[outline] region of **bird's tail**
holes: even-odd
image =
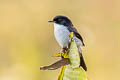
[[[87,71],[87,67],[84,60],[82,53],[79,52],[80,56],[80,66],[86,71]]]

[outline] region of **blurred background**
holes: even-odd
[[[40,66],[47,65],[52,63],[60,59],[61,58],[58,58],[52,57],[52,53],[53,54],[60,51],[60,47],[57,43],[54,37],[53,30],[53,24],[48,23],[47,21],[52,19],[57,15],[64,15],[69,17],[72,21],[74,25],[78,30],[82,36],[84,40],[86,46],[83,49],[83,53],[86,63],[88,67],[88,71],[87,73],[89,80],[119,80],[120,70],[120,15],[120,0],[0,0],[0,80],[57,80],[58,72],[59,74],[59,69],[52,71],[40,71]]]

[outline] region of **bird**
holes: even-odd
[[[86,45],[84,44],[83,39],[77,30],[72,23],[72,21],[67,17],[62,15],[58,15],[56,16],[51,20],[47,22],[52,22],[54,25],[54,35],[56,39],[56,40],[60,46],[61,46],[63,50],[68,48],[70,38],[69,35],[72,31],[74,33],[73,37],[73,41],[74,39],[77,45],[78,50],[80,59],[80,65],[86,72],[87,70],[87,68],[83,57],[81,47]]]

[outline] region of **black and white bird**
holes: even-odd
[[[82,55],[82,52],[81,47],[84,46],[83,38],[81,36],[78,32],[77,30],[73,25],[71,21],[68,17],[60,15],[55,17],[54,16],[53,20],[52,20],[48,22],[53,22],[54,24],[54,34],[57,41],[60,46],[64,49],[66,49],[68,46],[70,38],[69,40],[69,35],[72,31],[74,33],[73,38],[75,41],[77,45],[79,53],[80,59],[80,65],[86,72],[87,70],[87,69],[84,59]]]

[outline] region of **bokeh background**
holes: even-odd
[[[51,56],[60,50],[60,48],[56,41],[54,37],[53,30],[53,24],[48,23],[47,21],[52,19],[54,16],[59,15],[64,15],[69,17],[78,30],[82,36],[86,45],[83,49],[83,53],[86,63],[88,67],[88,71],[87,73],[89,80],[119,80],[120,78],[120,23],[120,0],[0,0],[0,80],[56,80],[58,75],[59,69],[58,70],[50,71],[40,71],[40,66],[47,65],[52,63],[60,59],[61,58],[56,58]]]

